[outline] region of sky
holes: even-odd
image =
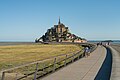
[[[0,41],[33,41],[37,38],[41,37],[47,30],[48,29],[52,27],[56,24],[58,24],[58,21],[60,15],[61,22],[67,26],[69,27],[71,33],[73,33],[80,37],[85,38],[88,40],[120,40],[120,0],[0,0]]]

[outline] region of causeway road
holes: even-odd
[[[101,46],[98,46],[95,51],[93,51],[90,55],[90,56],[82,58],[71,64],[66,66],[66,67],[63,68],[51,74],[46,76],[39,80],[93,80],[97,77],[96,76],[98,73],[106,57],[106,55],[107,51],[105,47]]]

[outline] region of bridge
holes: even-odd
[[[98,46],[95,51],[94,51],[89,55],[91,56],[85,57],[63,68],[58,71],[57,71],[50,75],[48,75],[42,78],[41,80],[54,80],[52,79],[57,80],[119,80],[120,78],[120,45],[113,45],[105,47],[103,46]]]
[[[31,80],[119,80],[120,78],[120,49],[120,45],[116,44],[112,44],[109,46],[108,44],[107,46],[99,45],[90,53],[90,56],[86,57],[82,57],[84,56],[79,53],[81,52],[78,52],[75,54],[66,58],[66,59],[61,61],[65,63],[62,65],[60,65],[60,69],[55,68],[55,65],[60,63],[62,62],[54,62],[54,64],[43,68],[44,69],[36,69],[36,71],[34,72],[33,72],[22,77],[18,78],[17,73],[16,76],[14,79],[15,80],[23,80],[21,79],[25,78],[25,80],[29,80],[28,76],[33,74],[34,75],[34,79]],[[40,77],[36,77],[38,76],[37,71],[43,71],[43,73],[46,68],[52,67],[53,66],[52,70],[47,73],[51,73],[49,74],[43,75]],[[36,64],[36,68],[37,68],[37,64],[41,62],[34,62],[36,63],[32,63],[24,65],[11,69],[12,70],[25,66],[31,65],[32,64]],[[5,74],[3,73],[8,72],[9,74],[10,70],[6,70],[1,74],[2,80],[7,80],[4,78],[5,76]],[[70,62],[66,63],[66,62],[68,58]],[[56,61],[56,57],[55,60],[53,61]],[[69,63],[70,63],[72,64],[68,64]],[[83,43],[82,45],[84,45]],[[8,80],[10,79],[6,79]],[[71,62],[72,60],[72,63]]]

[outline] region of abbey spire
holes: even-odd
[[[58,24],[61,24],[60,20],[60,16],[59,18],[59,20]]]

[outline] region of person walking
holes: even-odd
[[[91,50],[90,45],[88,48],[88,56],[90,56]]]
[[[85,57],[88,57],[89,52],[89,48],[87,47],[85,47]]]

